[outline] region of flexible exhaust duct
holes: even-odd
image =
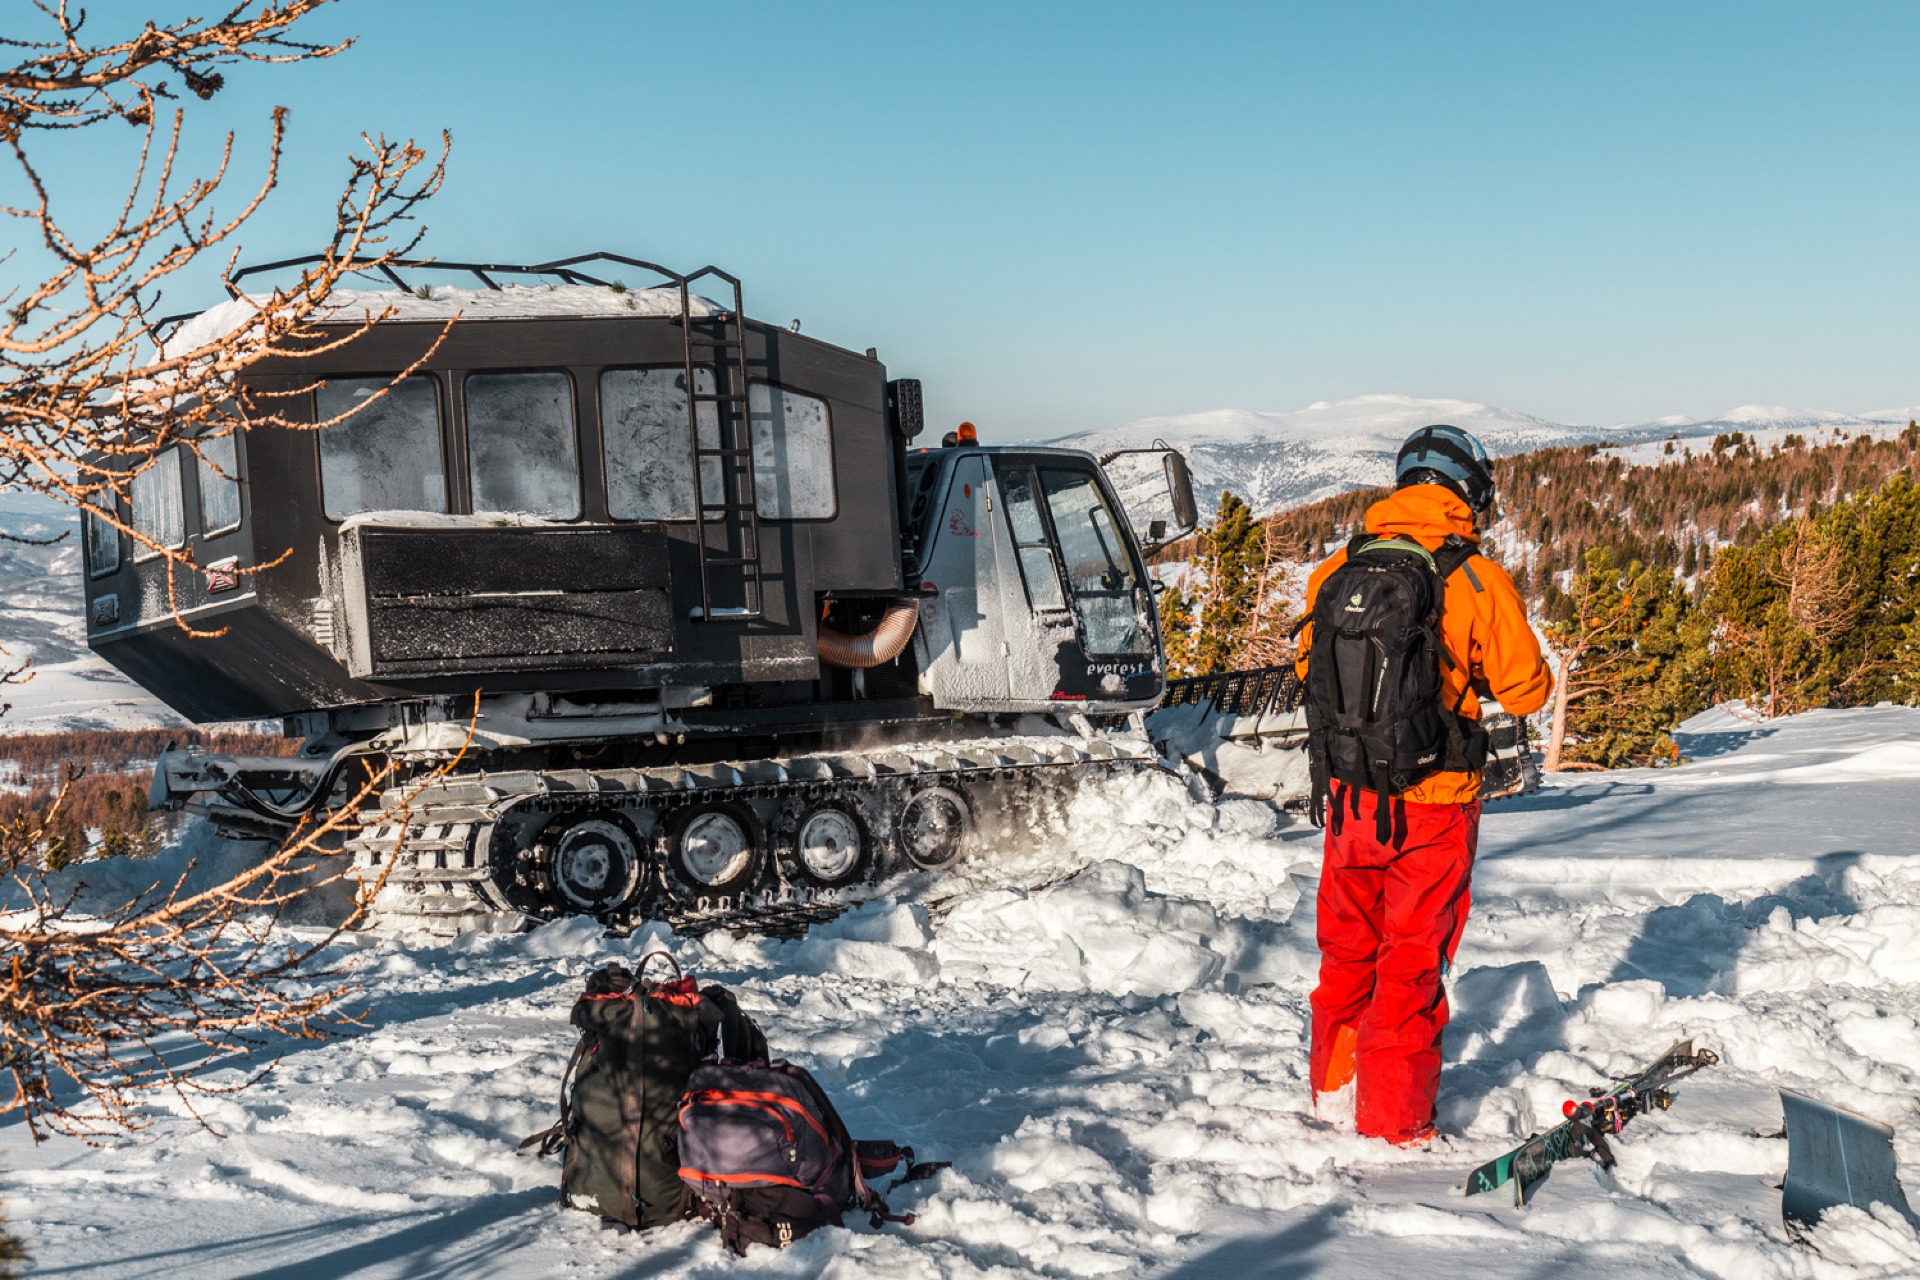
[[[884,615],[872,630],[860,635],[851,635],[823,625],[818,628],[817,650],[820,658],[832,666],[851,669],[872,668],[893,660],[903,652],[917,625],[919,607],[916,601],[898,601],[888,606]]]

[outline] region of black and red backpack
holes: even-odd
[[[842,1226],[848,1210],[864,1211],[875,1228],[888,1220],[911,1226],[913,1214],[894,1215],[869,1181],[905,1166],[905,1174],[892,1185],[918,1180],[949,1166],[944,1162],[915,1163],[913,1150],[888,1141],[854,1140],[822,1088],[806,1070],[789,1062],[712,1062],[694,1071],[679,1113],[680,1178],[695,1198],[695,1211],[715,1225],[730,1248],[742,1256],[750,1243],[782,1247],[824,1225]]]

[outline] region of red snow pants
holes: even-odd
[[[1352,791],[1335,781],[1327,804],[1328,822],[1317,902],[1317,939],[1322,958],[1318,985],[1312,995],[1310,1077],[1316,1093],[1337,1090],[1350,1078],[1356,1082],[1355,1119],[1360,1134],[1391,1139],[1413,1138],[1432,1123],[1441,1063],[1441,1037],[1450,1013],[1441,981],[1457,949],[1470,906],[1469,881],[1477,840],[1481,804],[1394,803],[1398,845],[1376,839],[1375,793],[1360,790],[1360,814],[1352,813]]]

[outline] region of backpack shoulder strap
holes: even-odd
[[[1437,609],[1444,615],[1446,582],[1456,570],[1464,571],[1475,593],[1485,593],[1484,585],[1472,569],[1471,560],[1480,554],[1478,545],[1458,535],[1449,534],[1436,557],[1436,569],[1442,585],[1436,604]],[[1467,729],[1462,726],[1464,705],[1473,692],[1470,680],[1447,719],[1452,751],[1463,759],[1467,753]],[[1441,659],[1450,667],[1457,665],[1442,641],[1440,648]],[[1472,728],[1478,731],[1478,719],[1473,717]]]
[[[1471,559],[1480,554],[1476,544],[1456,534],[1450,534],[1433,558],[1435,571],[1443,583],[1457,570],[1464,570],[1475,593],[1484,592],[1485,588],[1471,566]]]
[[[522,1153],[538,1144],[538,1156],[545,1156],[566,1145],[571,1114],[571,1086],[574,1074],[593,1037],[592,1032],[583,1032],[576,1045],[562,1074],[560,1097],[560,1119],[553,1125],[522,1140],[517,1149]]]

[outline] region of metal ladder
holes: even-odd
[[[696,525],[696,542],[700,579],[699,621],[734,621],[763,617],[764,588],[753,461],[745,323],[740,280],[710,265],[679,280]],[[693,283],[708,275],[732,287],[732,309],[712,318],[692,315]],[[714,605],[715,580],[730,569],[738,569],[743,593],[739,604]],[[715,446],[704,445],[700,429],[700,409],[711,404],[717,426]],[[695,370],[706,365],[698,356],[711,358],[715,382],[712,392],[700,392]],[[705,466],[710,460],[717,469],[719,494],[709,496]],[[708,332],[695,334],[696,323]]]

